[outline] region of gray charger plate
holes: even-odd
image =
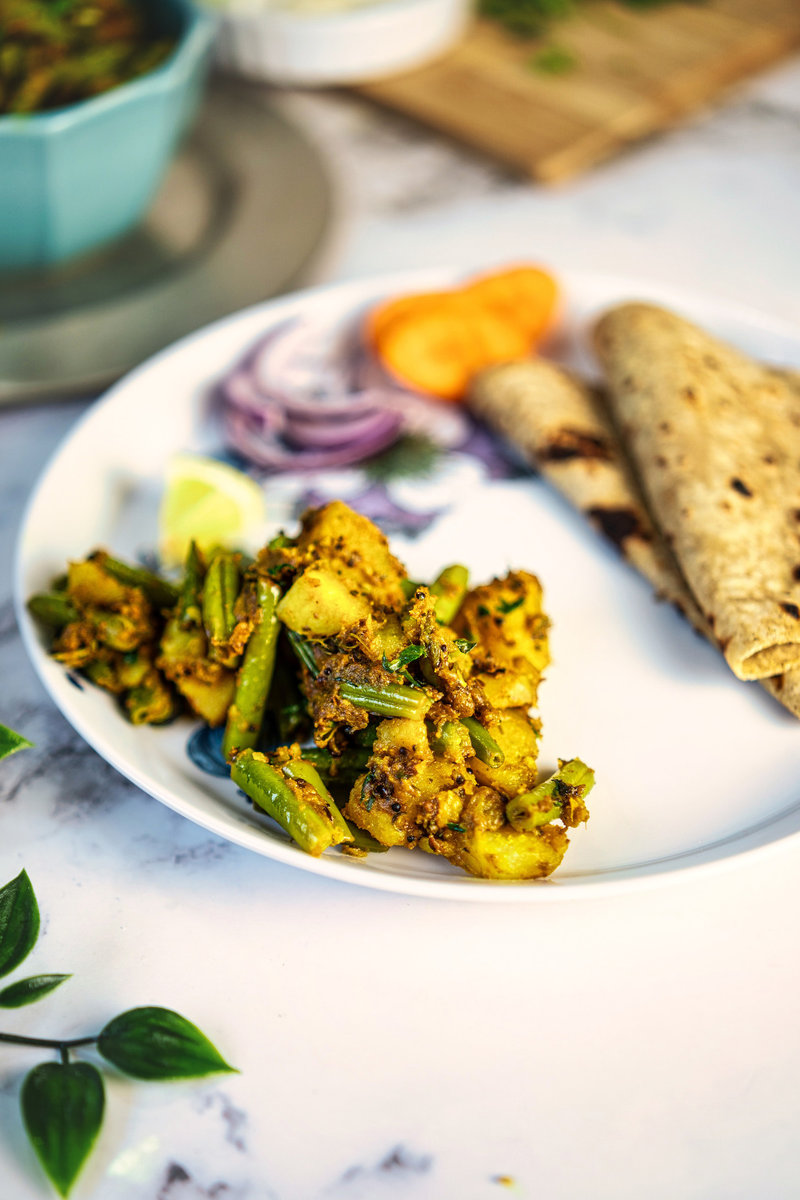
[[[255,87],[219,79],[210,88],[193,131],[173,165],[143,224],[131,235],[100,252],[50,272],[0,275],[0,406],[95,393],[157,351],[203,324],[298,285],[324,234],[331,208],[330,187],[318,153],[301,133]]]

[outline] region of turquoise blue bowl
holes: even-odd
[[[110,242],[134,228],[146,211],[170,163],[179,141],[196,110],[206,75],[215,22],[185,0],[156,0],[150,5],[163,32],[178,39],[170,57],[154,71],[88,100],[41,114],[0,116],[0,269],[9,270],[53,266]]]

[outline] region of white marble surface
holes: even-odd
[[[27,868],[43,909],[43,932],[25,972],[70,971],[75,976],[39,1004],[2,1015],[0,1029],[42,1036],[94,1034],[114,1013],[141,1003],[173,1007],[200,1025],[241,1073],[198,1084],[146,1085],[113,1080],[102,1138],[73,1194],[79,1200],[489,1200],[507,1195],[533,1200],[787,1200],[800,1190],[800,1146],[796,1131],[800,1070],[800,972],[795,917],[800,901],[800,846],[795,843],[629,896],[594,893],[561,905],[470,905],[402,898],[335,883],[262,859],[211,837],[124,782],[73,734],[34,679],[16,631],[11,602],[11,561],[16,528],[35,475],[83,409],[73,403],[0,413],[0,718],[37,743],[0,766],[0,882]],[[800,65],[792,64],[743,89],[725,105],[562,188],[545,192],[407,123],[340,96],[296,94],[281,101],[316,136],[338,181],[340,223],[317,274],[340,279],[403,266],[491,263],[521,257],[667,281],[746,302],[799,321]],[[49,1194],[18,1123],[17,1088],[38,1052],[2,1046],[0,1050],[0,1196],[22,1200]]]

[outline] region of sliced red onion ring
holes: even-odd
[[[371,409],[361,415],[347,419],[333,422],[326,420],[298,420],[288,417],[284,437],[299,447],[333,447],[371,437],[374,431],[392,426],[397,433],[402,425],[402,415],[389,410]]]
[[[314,321],[295,318],[286,321],[267,333],[251,352],[250,365],[252,374],[257,386],[266,393],[284,391],[289,387],[295,395],[304,393],[309,397],[332,394],[347,388],[346,349],[339,339],[332,341],[332,329]]]
[[[261,467],[277,470],[313,470],[352,465],[390,446],[403,430],[431,434],[443,445],[456,445],[468,435],[468,424],[463,414],[398,386],[366,352],[355,327],[342,334],[340,327],[294,318],[271,328],[222,381],[220,390],[228,439],[234,449]]]
[[[318,449],[294,449],[269,433],[265,434],[245,415],[235,410],[226,412],[226,432],[229,444],[246,458],[260,467],[281,470],[312,471],[351,465],[388,447],[397,437],[401,424],[400,414],[386,413],[379,414],[381,425],[376,424],[368,434],[346,444]]]
[[[234,409],[262,424],[265,430],[269,428],[276,434],[281,433],[285,427],[286,421],[285,407],[278,400],[260,393],[256,388],[250,375],[242,367],[238,368],[221,383],[221,392],[226,410]]]

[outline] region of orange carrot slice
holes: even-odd
[[[386,324],[376,339],[375,349],[384,366],[404,384],[448,401],[457,401],[463,396],[472,375],[482,364],[481,347],[475,336],[471,321],[465,319],[460,306],[441,305],[411,310],[396,316]]]
[[[427,307],[412,307],[385,324],[376,342],[376,350],[384,365],[403,382],[417,389],[450,401],[456,401],[462,398],[475,371],[491,364],[526,357],[529,352],[529,339],[521,329],[481,306],[462,301],[458,303],[441,303]]]
[[[400,317],[421,313],[458,303],[459,293],[454,290],[447,291],[409,294],[381,302],[371,309],[367,315],[365,325],[366,340],[374,346],[383,332],[391,322]]]
[[[365,337],[386,368],[404,384],[448,401],[461,400],[474,373],[485,366],[527,357],[551,320],[559,292],[554,278],[539,267],[522,265],[477,277],[461,287],[443,291],[407,295],[386,300],[376,305],[365,318]]]
[[[546,271],[538,267],[522,265],[487,274],[477,278],[463,288],[463,293],[466,297],[484,305],[506,321],[518,325],[528,336],[531,344],[539,340],[552,319],[558,297],[558,287],[554,278]]]
[[[531,350],[531,340],[528,334],[517,324],[511,322],[491,309],[476,305],[468,318],[468,325],[479,349],[481,367],[504,362],[527,358]]]

